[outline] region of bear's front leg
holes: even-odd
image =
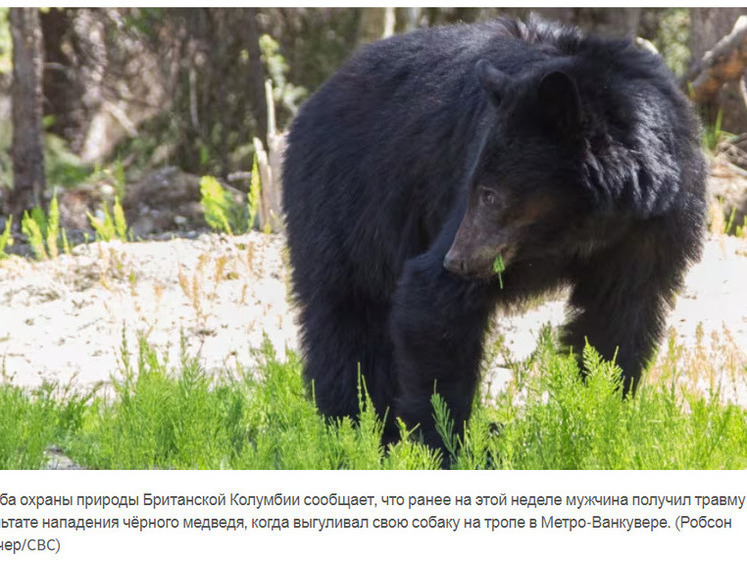
[[[394,296],[390,325],[399,385],[399,393],[395,401],[394,414],[402,419],[410,429],[416,427],[424,442],[431,447],[444,449],[444,444],[435,427],[434,412],[431,402],[434,390],[446,401],[455,424],[455,431],[461,434],[470,413],[478,377],[484,336],[492,306],[490,282],[467,280],[445,270],[442,264],[447,247],[439,249],[437,244],[430,252],[408,261]]]
[[[642,373],[653,356],[664,333],[667,315],[673,303],[676,292],[681,286],[688,263],[698,251],[697,243],[678,251],[677,244],[651,230],[636,237],[632,236],[616,246],[605,250],[575,270],[574,285],[569,302],[569,321],[563,332],[562,339],[579,357],[587,341],[607,360],[615,359],[622,370],[623,396],[635,392]]]

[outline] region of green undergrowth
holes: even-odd
[[[441,467],[441,453],[426,448],[402,426],[403,439],[385,452],[380,443],[382,426],[363,390],[359,397],[364,410],[358,422],[324,420],[316,411],[302,381],[300,360],[292,354],[281,362],[268,344],[256,352],[256,366],[218,375],[205,372],[199,358],[183,352],[175,367],[168,366],[165,357],[141,340],[137,350],[121,349],[121,371],[113,379],[113,391],[84,395],[49,387],[27,394],[7,382],[0,387],[0,468],[40,468],[46,464],[45,454],[58,449],[82,467],[105,469],[435,469]],[[463,469],[747,469],[747,415],[742,407],[725,404],[716,391],[704,396],[678,384],[688,374],[677,371],[685,362],[666,363],[669,375],[642,385],[635,399],[621,399],[617,369],[590,349],[584,350],[585,382],[581,379],[574,359],[553,349],[552,338],[546,337],[532,359],[515,366],[515,380],[493,400],[478,399],[470,423],[462,437],[455,435],[446,403],[435,394],[433,401],[439,430],[445,435],[451,467]],[[745,376],[745,364],[735,364],[733,376]]]
[[[364,398],[364,413],[355,427],[349,419],[330,424],[319,416],[307,395],[301,376],[301,365],[294,355],[284,362],[276,360],[274,350],[268,344],[256,352],[257,368],[233,373],[229,376],[218,377],[206,374],[197,358],[182,353],[179,369],[169,370],[162,356],[142,341],[135,357],[123,348],[122,379],[116,383],[114,397],[95,399],[85,417],[82,430],[68,442],[67,452],[78,463],[91,468],[154,468],[327,469],[408,468],[437,466],[436,454],[419,444],[403,443],[385,458],[380,446],[381,424]]]
[[[77,394],[68,389],[60,389],[55,385],[46,383],[31,393],[13,385],[6,379],[0,386],[0,469],[31,469],[43,467],[47,461],[47,453],[52,444],[65,441],[80,428],[80,421],[89,397]]]
[[[634,399],[622,399],[618,367],[602,360],[591,347],[584,349],[585,382],[581,382],[575,359],[546,349],[529,369],[542,375],[528,376],[513,389],[499,396],[495,409],[480,407],[467,438],[476,444],[464,448],[457,458],[457,466],[464,468],[493,465],[511,469],[734,469],[747,467],[747,414],[741,406],[723,404],[716,389],[706,396],[678,385],[684,374],[674,371],[671,377],[653,384],[642,384]],[[502,423],[494,439],[488,434],[486,420],[494,417]]]

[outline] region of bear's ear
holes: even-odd
[[[500,104],[510,80],[509,76],[499,70],[486,60],[482,59],[476,63],[475,69],[476,75],[481,86],[486,91],[491,102],[496,106]]]
[[[582,121],[581,102],[577,85],[574,79],[563,71],[553,71],[543,77],[539,84],[538,97],[539,110],[544,117],[548,125],[554,130],[564,135],[574,135],[581,132]]]

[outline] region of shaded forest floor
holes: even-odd
[[[297,349],[297,327],[288,295],[288,273],[282,237],[254,232],[239,237],[205,233],[195,238],[121,244],[117,242],[82,245],[54,260],[38,262],[14,256],[0,262],[0,356],[5,377],[18,385],[36,387],[45,380],[82,387],[101,386],[106,389],[117,372],[121,348],[137,349],[137,340],[141,337],[176,361],[183,341],[189,354],[198,354],[207,371],[232,373],[237,365],[250,366],[255,359],[252,349],[259,347],[266,334],[282,359],[285,349]],[[689,382],[705,391],[720,384],[725,397],[747,406],[747,372],[740,382],[719,379],[719,362],[734,361],[747,366],[747,303],[743,286],[747,275],[747,240],[733,237],[709,237],[702,262],[693,267],[669,320],[671,345],[699,357]],[[542,325],[562,325],[564,310],[562,297],[513,316],[497,315],[486,368],[489,391],[496,392],[511,380],[511,368],[533,352]],[[655,378],[667,362],[661,359],[649,375]],[[660,356],[668,354],[665,341]]]

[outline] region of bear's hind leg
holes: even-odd
[[[326,302],[318,299],[307,306],[301,313],[303,347],[306,351],[305,379],[312,387],[317,406],[322,414],[332,417],[350,416],[355,419],[359,413],[359,371],[362,376],[367,390],[380,417],[384,416],[395,392],[393,374],[391,345],[387,333],[387,306],[353,300],[337,300],[330,297]]]

